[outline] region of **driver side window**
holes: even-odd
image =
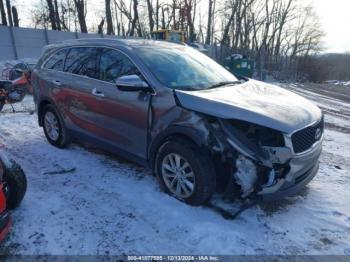
[[[112,49],[105,48],[101,48],[100,53],[100,80],[107,81],[105,82],[115,83],[118,77],[126,75],[136,75],[141,76],[141,74],[134,64],[130,60],[127,56],[116,50]]]

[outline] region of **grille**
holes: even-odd
[[[312,145],[316,142],[321,139],[324,129],[324,118],[322,117],[321,121],[316,124],[312,126],[307,127],[297,132],[292,135],[292,140],[293,148],[295,153],[300,153],[305,151],[312,147]],[[317,137],[317,133],[318,133],[321,132]]]

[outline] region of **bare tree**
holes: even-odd
[[[189,41],[192,42],[194,41],[196,36],[195,37],[194,22],[194,15],[192,15],[192,9],[195,9],[196,5],[196,0],[185,0],[185,9],[187,21],[188,29]]]
[[[0,0],[0,10],[2,25],[5,25],[6,27],[7,23],[6,14],[3,2],[3,0]]]
[[[103,28],[105,21],[105,19],[102,19],[98,26],[98,34],[103,34]]]
[[[13,22],[15,27],[19,27],[19,21],[17,8],[14,6],[13,5],[11,9],[12,9]]]
[[[207,28],[207,32],[206,37],[205,44],[209,45],[211,42],[212,35],[211,37],[212,31],[212,25],[213,13],[213,9],[214,1],[216,0],[208,0],[209,4],[208,11],[208,17]]]
[[[254,59],[261,70],[278,71],[297,72],[300,61],[320,50],[321,46],[322,33],[312,8],[305,8],[303,1],[293,0],[214,0],[202,1],[208,9],[207,17],[202,16],[200,0],[112,0],[105,0],[103,19],[91,27],[102,34],[105,21],[107,25],[107,34],[115,34],[123,36],[145,36],[159,28],[184,31],[189,42],[200,41],[208,45],[220,43],[220,46],[215,48],[215,58],[220,60],[233,53],[240,53],[248,55]],[[86,17],[86,5],[92,3],[85,0],[40,0],[45,3],[33,10],[33,18],[35,25],[46,28],[50,25],[53,29],[70,31],[79,24],[81,32],[87,32]],[[0,1],[0,8],[3,25],[7,22],[5,9],[1,10],[1,0]]]
[[[54,0],[54,13],[55,19],[57,30],[61,31],[61,24],[59,14],[58,5],[57,0]]]
[[[66,31],[70,31],[71,29],[71,21],[76,19],[74,13],[75,15],[75,11],[73,7],[71,6],[73,5],[71,1],[72,0],[67,0],[64,2],[61,0],[60,5],[60,12],[58,11],[58,7],[54,8],[56,9],[56,19],[58,22],[60,26],[60,29]]]
[[[105,0],[105,10],[106,14],[107,28],[107,34],[110,35],[114,35],[114,31],[112,18],[111,7],[111,1],[109,0]]]
[[[131,22],[130,36],[134,36],[135,34],[135,28],[137,31],[138,36],[142,36],[142,32],[140,27],[139,24],[138,6],[138,0],[133,0],[133,18]]]
[[[13,22],[11,9],[11,5],[10,0],[6,0],[7,15],[8,17],[9,24],[12,28],[13,25]]]
[[[115,14],[118,27],[118,35],[126,36],[125,35],[125,31],[123,15],[123,11],[121,6],[119,5],[118,4],[119,0],[114,0],[115,10]],[[118,17],[118,9],[119,11],[119,20]]]
[[[114,0],[114,16],[116,27],[116,32],[115,32],[117,36],[121,35],[121,22],[118,20],[120,20],[119,13],[117,8],[116,1]]]
[[[149,28],[150,32],[152,32],[154,27],[153,11],[152,0],[147,0],[147,8],[148,12],[149,24]]]
[[[86,17],[86,5],[85,0],[74,0],[75,5],[78,16],[78,20],[80,25],[81,32],[86,33],[88,32],[86,24],[85,15]]]
[[[135,3],[134,1],[130,1],[130,5],[128,8],[125,3],[124,0],[116,0],[115,3],[120,12],[121,27],[123,32],[123,36],[133,36],[135,33],[136,26],[138,25],[138,17],[136,19],[134,15],[133,17],[133,11],[131,10],[135,10]],[[128,28],[125,32],[123,20],[123,16],[125,16],[128,22]],[[138,2],[136,0],[136,12],[138,7]],[[137,17],[138,15],[138,13],[137,12]]]
[[[56,18],[54,6],[52,0],[46,0],[47,2],[47,3],[49,10],[49,17],[52,29],[55,30],[57,29],[56,22]]]
[[[156,0],[156,28],[158,31],[159,27],[159,11],[160,9],[159,0]]]

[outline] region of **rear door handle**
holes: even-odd
[[[55,86],[61,86],[61,82],[57,80],[54,80],[53,83]]]
[[[92,88],[92,93],[94,96],[103,97],[104,97],[104,92],[103,94],[100,90],[99,92],[95,87],[93,90]]]

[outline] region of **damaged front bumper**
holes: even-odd
[[[299,154],[290,156],[292,157],[288,161],[289,171],[284,177],[280,179],[273,185],[269,187],[263,187],[261,191],[257,193],[262,196],[266,200],[273,200],[278,199],[297,194],[303,188],[311,181],[318,172],[319,164],[319,158],[322,151],[322,143],[323,139],[314,144],[312,148],[306,152]]]
[[[244,135],[238,131],[233,129],[229,126],[222,122],[222,126],[227,135],[226,139],[230,146],[238,152],[238,154],[255,163],[257,172],[256,175],[247,173],[243,174],[237,168],[234,174],[237,182],[243,190],[242,195],[243,198],[253,195],[257,195],[268,201],[275,200],[294,195],[301,191],[314,177],[318,173],[319,159],[322,149],[323,136],[310,148],[306,151],[298,154],[295,154],[291,145],[289,136],[285,136],[285,147],[259,147],[246,140]],[[243,184],[248,179],[243,179],[242,175],[254,176],[257,178],[249,179],[255,183]],[[245,192],[244,188],[249,188]]]

